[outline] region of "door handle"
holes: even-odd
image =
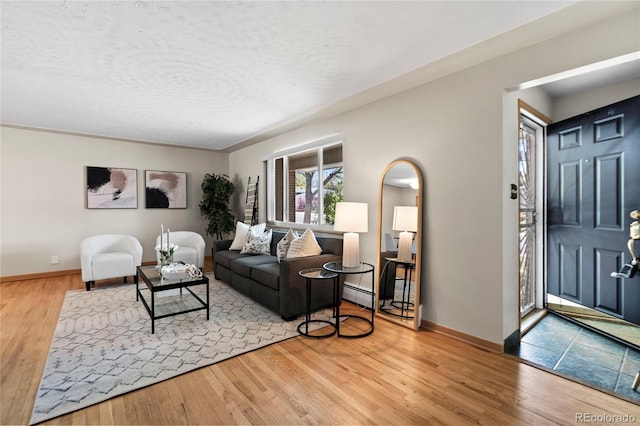
[[[634,246],[636,241],[640,241],[640,210],[637,209],[630,212],[630,217],[636,220],[630,224],[630,238],[628,242],[628,248],[631,254],[632,258],[632,265],[637,266],[639,262],[639,260],[635,254],[634,250]]]
[[[636,256],[634,248],[636,241],[640,241],[640,210],[634,210],[630,212],[630,217],[636,220],[630,224],[629,233],[630,238],[628,241],[627,247],[631,255],[631,263],[624,264],[619,272],[612,272],[611,276],[615,278],[633,278],[637,271],[640,261]]]

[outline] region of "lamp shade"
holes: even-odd
[[[360,265],[359,248],[359,236],[358,232],[368,232],[368,203],[342,202],[336,203],[334,230],[345,233],[343,237],[343,259],[342,263],[344,267],[356,267]]]
[[[406,231],[415,232],[417,231],[418,217],[418,208],[415,206],[394,206],[393,224],[392,229],[396,231]]]
[[[368,232],[368,203],[344,202],[338,202],[336,204],[334,228],[335,231],[344,232]]]

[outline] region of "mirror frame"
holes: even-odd
[[[423,176],[419,167],[411,161],[406,159],[399,159],[390,163],[385,169],[381,177],[379,185],[378,214],[378,227],[377,266],[377,271],[375,283],[375,316],[417,331],[420,328],[421,316],[420,292],[421,282],[421,267],[422,237],[423,195],[424,191],[423,182]],[[387,173],[395,166],[400,164],[407,165],[411,167],[414,171],[418,180],[418,188],[416,198],[416,202],[418,209],[418,230],[415,235],[416,243],[415,270],[414,274],[415,278],[414,301],[414,315],[413,319],[405,319],[385,313],[380,310],[380,277],[383,267],[381,259],[381,253],[383,240],[382,229],[383,196],[384,182]]]

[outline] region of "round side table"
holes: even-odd
[[[300,324],[297,329],[300,334],[306,337],[319,339],[333,336],[337,331],[337,322],[340,318],[336,317],[336,324],[326,320],[311,319],[311,282],[314,280],[331,280],[334,290],[333,292],[334,296],[334,307],[337,301],[336,299],[337,289],[336,280],[337,274],[322,268],[310,268],[299,271],[298,274],[302,277],[306,279],[306,305],[305,321]],[[309,325],[313,323],[319,323],[331,326],[331,329],[329,333],[321,334],[311,334],[309,330]]]
[[[395,300],[395,292],[390,306],[381,305],[380,309],[391,315],[409,319],[414,318],[414,304],[411,300],[410,296],[411,292],[412,274],[415,269],[415,260],[403,261],[396,258],[385,258],[387,265],[392,264],[394,265],[393,271],[395,277],[395,272],[398,265],[402,266],[404,270],[404,278],[403,291],[401,300]],[[396,312],[400,309],[400,313]]]
[[[375,300],[374,279],[375,267],[368,263],[360,262],[356,267],[347,267],[342,264],[342,262],[331,262],[323,264],[323,268],[328,271],[339,275],[358,274],[362,274],[371,273],[371,283],[372,289],[370,293],[371,295],[371,318],[353,314],[341,315],[339,310],[340,306],[340,302],[336,304],[336,319],[337,333],[338,337],[347,338],[356,338],[365,337],[373,333],[374,329],[374,310]],[[353,318],[368,323],[371,327],[366,331],[359,334],[343,334],[340,330],[340,321],[341,317],[348,318]],[[344,286],[346,288],[350,287],[354,289],[357,288],[345,283]],[[338,287],[338,278],[333,279]]]

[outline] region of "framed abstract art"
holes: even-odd
[[[183,172],[145,170],[145,186],[146,208],[187,208],[187,188],[186,186],[187,174]]]
[[[102,167],[86,166],[86,205],[88,209],[100,209],[137,208],[137,170],[111,167]]]

